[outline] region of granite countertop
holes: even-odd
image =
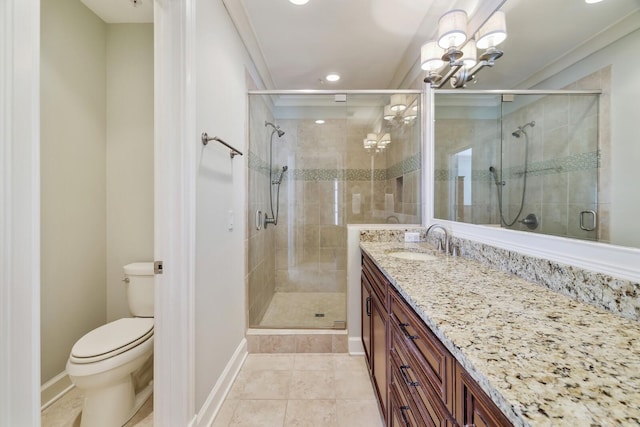
[[[432,253],[433,247],[425,243],[382,243],[360,242],[361,249],[371,257],[390,281],[453,355],[516,426],[591,426],[640,425],[640,324],[587,304],[574,300],[543,287],[468,259],[438,254],[438,259],[430,261],[408,261],[389,256],[389,251],[406,250]]]

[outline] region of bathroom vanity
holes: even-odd
[[[366,356],[387,426],[430,426],[627,425],[640,423],[640,326],[636,323],[471,260],[439,254],[426,244],[384,243],[361,242],[362,256],[362,330]],[[432,254],[425,261],[393,256],[398,251]]]
[[[366,358],[387,426],[446,426],[463,425],[510,426],[510,422],[430,330],[385,277],[368,255],[362,254],[362,282],[363,308],[362,312],[363,338]]]

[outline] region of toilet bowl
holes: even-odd
[[[137,411],[150,395],[153,389],[151,380],[146,384],[137,384],[136,378],[145,377],[141,371],[152,369],[153,349],[154,317],[133,317],[116,320],[91,331],[78,340],[72,348],[66,367],[67,373],[73,384],[84,392],[84,398],[81,419],[81,427],[114,427],[124,425]],[[127,283],[127,293],[132,314],[152,314],[153,302],[149,303],[149,292],[153,298],[153,263],[135,263],[125,266],[125,275]]]

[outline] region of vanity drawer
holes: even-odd
[[[396,331],[397,340],[403,344],[410,356],[414,358],[417,363],[416,370],[430,385],[449,411],[453,413],[454,375],[454,360],[448,351],[415,313],[412,308],[408,306],[397,292],[392,291],[390,301],[390,324]]]
[[[397,384],[397,388],[404,390],[409,394],[415,403],[415,407],[420,414],[419,418],[423,421],[425,425],[442,427],[454,425],[453,417],[444,404],[440,396],[432,387],[422,372],[416,359],[406,347],[404,343],[403,333],[396,327],[392,325],[390,339],[391,343],[390,347],[391,371],[392,381]]]
[[[392,356],[390,367],[390,383],[389,387],[390,401],[390,425],[394,427],[406,427],[429,426],[422,417],[400,373],[400,368]]]
[[[362,260],[362,271],[365,275],[370,283],[374,291],[385,307],[387,307],[387,287],[389,283],[385,276],[381,273],[379,269],[367,255],[363,253]]]

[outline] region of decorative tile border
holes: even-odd
[[[284,179],[291,179],[299,181],[332,181],[336,180],[349,182],[354,181],[383,181],[421,169],[421,154],[417,153],[386,169],[374,169],[372,175],[372,169],[297,169],[291,170],[285,175]],[[267,176],[269,175],[269,164],[263,160],[257,155],[250,150],[248,153],[248,166],[250,170],[256,171]]]
[[[582,153],[562,158],[530,163],[528,167],[528,176],[538,176],[573,172],[600,168],[600,162],[601,154],[599,149],[597,151]],[[503,179],[516,179],[521,178],[524,170],[522,166],[504,168],[503,173]],[[490,170],[472,170],[472,180],[482,182],[493,181],[493,177]],[[453,171],[448,169],[435,169],[434,176],[436,181],[450,181],[456,178]]]

